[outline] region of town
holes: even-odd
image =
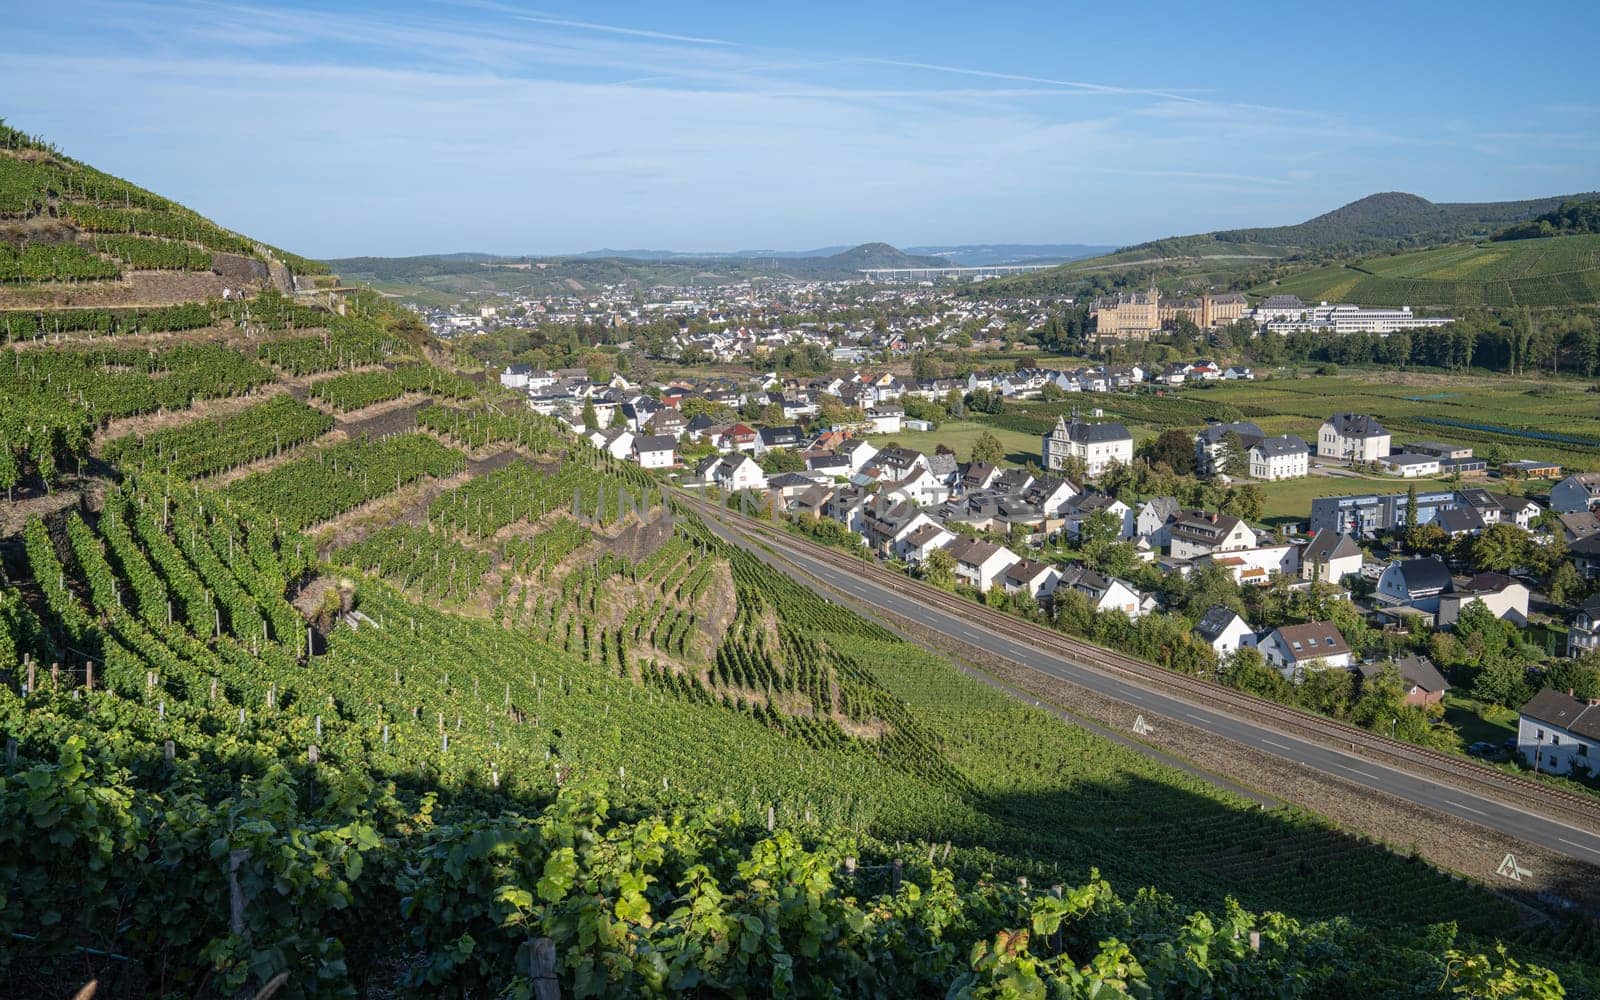
[[[586,370],[506,366],[498,381],[613,460],[663,472],[680,485],[999,607],[1237,687],[1421,742],[1562,775],[1600,775],[1600,718],[1593,687],[1600,650],[1600,595],[1579,599],[1600,577],[1600,473],[1510,455],[1491,463],[1467,445],[1395,437],[1372,415],[1332,411],[1309,442],[1296,434],[1268,435],[1255,421],[1211,419],[1194,434],[1170,431],[1142,441],[1095,403],[1259,378],[1252,368],[1200,359],[1147,368],[1137,363],[969,372],[964,378],[913,378],[864,367],[807,379],[766,373],[633,383],[618,372],[599,382]],[[1063,411],[1024,459],[986,432],[960,451],[940,442],[940,420],[1048,397]],[[1321,480],[1332,490],[1270,526],[1263,521],[1261,492],[1287,482]],[[1514,713],[1516,734],[1490,741],[1481,715]],[[1353,473],[1367,489],[1335,491]],[[901,443],[908,435],[933,444],[920,448]]]

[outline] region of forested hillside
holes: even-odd
[[[447,370],[412,316],[372,296],[259,292],[248,297],[85,309],[40,304],[0,315],[0,676],[0,996],[70,996],[92,978],[102,997],[236,997],[278,983],[278,997],[529,996],[546,973],[571,996],[1290,996],[1557,995],[1592,991],[1600,944],[1592,926],[1549,916],[1291,808],[1271,808],[1013,699],[725,545],[647,474],[611,460],[467,373]],[[58,292],[58,276],[21,281],[41,298]],[[37,201],[3,221],[38,219]]]

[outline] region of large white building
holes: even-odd
[[[1282,307],[1255,316],[1257,324],[1270,332],[1282,334],[1312,331],[1330,331],[1336,334],[1369,333],[1383,335],[1406,330],[1436,328],[1453,321],[1447,317],[1416,317],[1409,306],[1394,308],[1366,308],[1351,304],[1331,304],[1323,302],[1315,306],[1305,306],[1298,315],[1286,315]]]
[[[1294,435],[1284,435],[1277,437],[1267,438],[1248,449],[1250,476],[1254,479],[1269,481],[1302,477],[1308,475],[1309,459],[1309,448],[1302,439]]]
[[[1062,470],[1070,457],[1083,460],[1087,476],[1101,475],[1112,463],[1129,464],[1133,461],[1133,437],[1124,425],[1113,422],[1089,423],[1074,414],[1070,424],[1065,417],[1060,417],[1055,428],[1042,437],[1042,457],[1045,468],[1052,471]]]
[[[1351,413],[1334,413],[1319,429],[1317,452],[1319,457],[1332,458],[1361,463],[1374,461],[1391,453],[1391,435],[1373,417]]]

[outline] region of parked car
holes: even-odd
[[[1473,743],[1467,747],[1467,754],[1478,757],[1490,757],[1496,753],[1496,748],[1490,743],[1483,741],[1479,741]]]

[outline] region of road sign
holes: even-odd
[[[1504,858],[1497,869],[1497,874],[1520,882],[1524,876],[1531,876],[1532,873],[1519,865],[1513,854],[1508,853]]]
[[[1137,716],[1132,728],[1135,735],[1146,736],[1151,735],[1154,731],[1153,727],[1147,723],[1142,714]]]

